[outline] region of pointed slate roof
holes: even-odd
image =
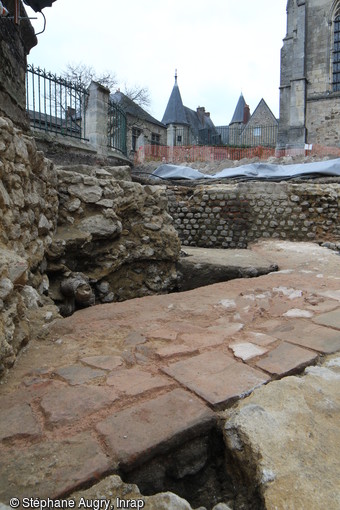
[[[246,103],[242,93],[241,94],[237,104],[233,117],[230,123],[230,124],[234,123],[238,123],[242,122],[243,124],[244,114],[244,108],[246,105]]]
[[[167,105],[162,121],[162,123],[167,125],[172,124],[182,124],[187,125],[188,123],[185,112],[179,89],[177,82],[177,73],[175,76],[175,83]]]
[[[266,110],[269,117],[270,117],[273,119],[273,123],[274,125],[278,123],[278,119],[276,118],[264,99],[262,98],[257,106],[254,111],[251,117],[249,122],[252,120],[256,119],[257,114],[262,108],[262,110]]]

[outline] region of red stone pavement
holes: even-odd
[[[142,298],[122,303],[96,306],[79,312],[54,324],[47,340],[31,342],[0,386],[0,501],[7,505],[10,497],[60,497],[121,469],[129,469],[178,446],[188,439],[202,435],[215,426],[218,411],[249,394],[253,389],[274,379],[301,372],[305,366],[315,363],[325,354],[340,351],[340,258],[332,251],[307,243],[264,242],[254,246],[253,251],[279,264],[281,271],[257,278],[221,283],[184,293]]]

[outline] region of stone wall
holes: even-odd
[[[175,288],[177,281],[176,264],[180,250],[180,243],[167,210],[166,187],[146,186],[131,182],[129,167],[98,167],[80,165],[73,167],[58,167],[57,172],[60,203],[57,232],[47,253],[48,266],[47,270],[51,283],[51,295],[58,304],[63,315],[70,315],[75,309],[95,303],[105,303],[171,291]]]
[[[48,280],[44,274],[46,266],[44,258],[45,251],[51,242],[56,225],[58,198],[56,190],[56,174],[51,163],[45,159],[42,153],[36,150],[34,139],[17,128],[9,118],[0,117],[0,285],[0,376],[14,361],[17,353],[29,340],[33,332],[34,318],[42,304],[52,304],[43,296],[48,290]],[[46,320],[52,319],[53,314],[53,307],[46,317]]]
[[[334,38],[334,20],[339,8],[339,3],[333,0],[290,0],[287,4],[287,32],[281,52],[280,109],[280,117],[278,141],[278,147],[282,148],[286,146],[302,146],[306,143],[311,144],[319,144],[327,146],[338,146],[340,141],[338,128],[340,111],[339,105],[340,91],[334,90],[333,80]]]
[[[280,183],[247,182],[246,183],[199,186],[194,188],[182,187],[168,187],[169,209],[183,245],[203,247],[246,248],[248,244],[261,238],[273,238],[302,241],[340,241],[339,217],[340,213],[340,184],[324,184],[304,183],[303,185],[286,182]]]

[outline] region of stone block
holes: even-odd
[[[155,398],[132,406],[114,414],[97,424],[96,428],[110,448],[114,462],[118,462],[121,468],[130,469],[141,462],[145,462],[158,454],[164,453],[187,441],[205,433],[215,425],[215,415],[199,399],[188,392],[181,389],[177,389]]]
[[[215,350],[185,360],[173,363],[163,369],[165,373],[173,377],[182,384],[200,396],[215,408],[222,408],[226,407],[228,403],[249,393],[255,388],[263,384],[269,380],[269,377],[257,370],[235,361],[232,357],[219,350]]]
[[[0,501],[8,501],[11,497],[21,498],[26,497],[59,498],[74,491],[83,485],[89,485],[107,472],[109,468],[113,470],[116,466],[107,457],[96,439],[89,433],[84,432],[70,437],[68,439],[50,440],[21,449],[13,448],[0,453]]]
[[[281,376],[286,375],[300,371],[307,366],[317,361],[318,357],[318,354],[309,350],[284,342],[282,342],[270,352],[256,363],[256,366],[273,375],[277,375]]]

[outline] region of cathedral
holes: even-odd
[[[287,31],[281,52],[280,105],[280,119],[277,148],[302,147],[306,144],[319,144],[327,146],[340,146],[340,0],[288,0],[287,7]]]

